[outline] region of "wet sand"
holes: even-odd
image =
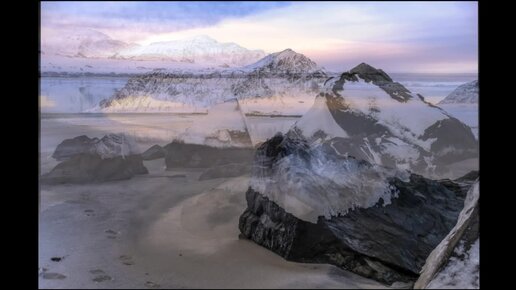
[[[83,185],[41,185],[41,207],[39,217],[39,288],[313,288],[382,288],[381,284],[329,265],[293,263],[250,241],[238,239],[238,219],[245,207],[245,193],[249,180],[248,176],[197,181],[203,169],[185,169],[166,171],[163,159],[144,162],[149,171],[148,175],[137,176],[129,180]],[[46,173],[56,162],[49,157],[56,145],[64,139],[84,134],[91,137],[104,134],[104,129],[59,121],[55,122],[42,122],[42,139],[41,172]],[[118,129],[114,122],[109,129]]]

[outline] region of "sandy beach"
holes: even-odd
[[[339,269],[329,265],[293,263],[250,241],[239,239],[238,220],[246,205],[245,197],[249,176],[198,181],[202,169],[182,169],[166,171],[163,159],[144,162],[149,171],[149,175],[140,175],[128,180],[79,185],[40,185],[41,203],[39,218],[39,288],[273,288],[380,288],[384,286],[376,282]],[[49,157],[56,145],[64,139],[83,134],[97,138],[109,130],[120,131],[128,126],[120,122],[96,119],[101,126],[92,125],[92,120],[82,123],[75,119],[45,119],[41,121],[41,173],[48,172],[57,162]],[[127,117],[144,131],[142,121]],[[142,138],[140,146],[148,146]]]

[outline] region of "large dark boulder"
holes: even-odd
[[[310,178],[310,186],[302,189],[311,191],[312,196],[323,195],[324,190],[338,191],[340,187],[334,183],[324,180],[325,176],[319,176],[310,166],[316,150],[299,140],[290,140],[288,136],[276,135],[257,149],[251,184],[246,194],[248,207],[240,217],[239,226],[242,235],[292,261],[332,264],[361,275],[389,284],[397,281],[412,282],[416,280],[429,254],[448,233],[457,221],[458,216],[463,207],[465,194],[460,186],[452,186],[449,181],[434,181],[415,174],[410,174],[408,178],[403,180],[397,177],[390,177],[387,181],[389,185],[397,194],[388,203],[381,199],[371,207],[356,207],[343,214],[332,215],[329,219],[320,215],[316,222],[310,222],[293,215],[252,186],[272,180],[277,183],[275,175],[294,170],[298,178],[303,179]],[[289,168],[279,171],[287,156],[297,156],[300,161],[294,164],[307,169],[305,174],[295,168]],[[353,166],[359,167],[370,167],[366,161],[354,161]],[[340,160],[347,162],[345,157],[332,155],[326,160]],[[331,154],[332,150],[320,151],[317,156]],[[361,195],[366,193],[349,191],[349,194]]]
[[[67,139],[58,145],[54,152],[52,156],[55,160],[61,161],[65,160],[79,154],[91,153],[94,146],[100,140],[97,138],[90,138],[85,135],[82,135],[71,139]]]
[[[148,174],[148,170],[144,167],[142,158],[140,154],[135,154],[135,142],[123,134],[108,134],[100,139],[96,138],[90,138],[86,136],[79,136],[71,139],[67,139],[58,145],[53,155],[55,159],[62,162],[57,165],[48,173],[41,176],[40,181],[47,184],[66,183],[77,183],[100,182],[114,180],[128,179],[137,174]]]
[[[41,182],[48,184],[75,183],[79,183],[102,182],[107,181],[129,179],[135,175],[140,174],[147,174],[148,170],[143,165],[142,159],[140,155],[121,156],[103,159],[98,154],[78,154],[60,163],[48,173],[41,176]]]
[[[163,147],[166,152],[165,161],[167,169],[180,167],[195,168],[204,168],[227,164],[234,163],[246,163],[251,164],[254,156],[254,149],[250,148],[230,147],[226,147],[220,148],[197,144],[189,144],[177,141],[175,141]]]

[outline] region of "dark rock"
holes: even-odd
[[[48,184],[71,183],[79,183],[98,182],[128,179],[137,174],[147,174],[148,172],[143,164],[141,156],[137,155],[132,155],[123,157],[121,156],[103,159],[97,154],[79,154],[60,163],[53,169],[49,173],[42,175],[40,181]]]
[[[62,161],[67,159],[78,154],[91,153],[92,147],[100,140],[97,138],[90,138],[84,135],[82,135],[71,139],[67,139],[58,145],[52,156],[55,160]]]
[[[471,171],[465,175],[455,180],[458,182],[473,182],[479,178],[479,171],[475,170]]]
[[[143,160],[152,160],[162,158],[166,157],[165,156],[166,152],[162,147],[158,145],[154,145],[141,154]]]
[[[180,167],[195,168],[204,168],[233,163],[244,163],[251,164],[254,156],[254,149],[249,148],[229,147],[220,148],[196,144],[188,144],[181,142],[175,141],[163,147],[166,151],[165,162],[168,169]]]
[[[463,207],[464,195],[460,186],[453,186],[444,182],[430,180],[418,175],[412,174],[405,182],[396,177],[389,178],[387,183],[399,193],[386,206],[381,198],[376,205],[366,208],[356,208],[343,215],[334,216],[329,219],[320,216],[316,223],[304,221],[289,213],[267,197],[250,187],[246,194],[248,207],[240,217],[239,228],[243,236],[275,252],[288,260],[302,262],[329,263],[358,274],[388,284],[398,281],[407,282],[415,281],[428,255],[448,233],[455,224],[460,211]],[[277,135],[258,148],[252,178],[266,177],[276,173],[275,168],[285,156],[293,154],[299,155],[301,160],[310,160],[310,149],[303,141]],[[314,190],[314,196],[318,191],[334,189],[316,186],[304,190]],[[367,162],[360,160],[358,166],[370,166]],[[308,166],[308,173],[299,178],[306,178],[311,174]],[[330,158],[342,158],[337,155]],[[298,166],[306,166],[299,162]],[[323,178],[313,174],[315,178]],[[330,154],[329,150],[324,154]]]
[[[475,261],[471,255],[478,257],[479,253],[472,252],[478,248],[472,248],[479,240],[479,192],[478,183],[474,183],[471,187],[467,194],[463,208],[461,212],[457,223],[447,235],[432,252],[427,259],[419,277],[414,286],[415,289],[419,289],[435,287],[432,282],[436,282],[440,287],[455,286],[479,288],[479,268],[478,261]],[[456,276],[461,271],[471,271],[469,281],[458,280]],[[456,263],[469,264],[467,269],[462,269]],[[448,267],[453,260],[454,266]],[[440,275],[444,270],[445,274]]]
[[[221,165],[209,168],[204,171],[199,178],[199,180],[205,180],[217,178],[237,177],[251,172],[251,164],[232,163],[230,164]]]
[[[383,70],[375,68],[365,63],[362,63],[357,66],[346,73],[342,74],[340,80],[336,83],[333,91],[335,92],[343,89],[343,85],[346,80],[350,81],[354,81],[358,80],[355,76],[359,76],[367,82],[371,82],[378,86],[388,94],[394,99],[400,102],[405,102],[411,98],[410,91],[398,82],[394,82]]]
[[[66,160],[81,154],[96,154],[104,158],[110,158],[120,156],[135,154],[134,142],[124,134],[108,134],[100,139],[96,138],[90,138],[84,135],[65,140],[57,146],[52,156],[54,158],[59,161]]]

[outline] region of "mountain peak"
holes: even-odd
[[[297,54],[298,53],[289,48],[286,49],[280,52],[277,53],[280,54],[289,54],[293,53]]]
[[[394,82],[383,70],[375,68],[365,63],[361,63],[349,71],[342,73],[338,80],[330,84],[332,91],[336,92],[344,90],[344,84],[347,82],[357,82],[361,79],[368,83],[372,83],[382,89],[394,99],[400,102],[405,102],[412,98],[411,92],[398,82]]]
[[[262,72],[269,72],[294,73],[308,73],[316,71],[318,68],[317,64],[310,59],[304,55],[296,52],[289,48],[282,51],[270,54],[249,67],[253,69],[258,70]]]
[[[355,73],[359,75],[361,77],[365,79],[370,79],[376,81],[382,81],[391,82],[393,81],[383,70],[374,68],[374,67],[366,63],[363,62],[361,63],[350,70],[350,73]]]

